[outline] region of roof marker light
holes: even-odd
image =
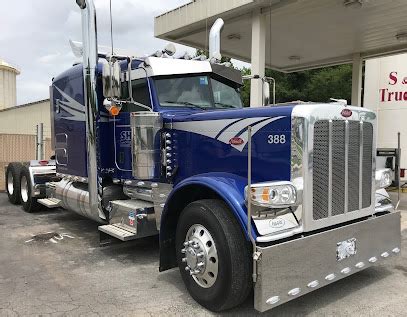
[[[377,262],[377,258],[375,257],[371,257],[368,261],[371,263],[373,263]]]
[[[335,279],[336,275],[333,273],[330,274],[325,277],[325,280],[330,281],[334,279]]]
[[[383,252],[381,255],[381,257],[386,258],[390,255],[389,254],[388,252]]]
[[[355,264],[355,267],[359,269],[363,268],[365,265],[365,263],[363,262],[357,262],[359,263]]]
[[[345,267],[345,268],[341,270],[341,273],[345,275],[345,274],[349,274],[351,270],[349,267]]]

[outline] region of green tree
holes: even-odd
[[[329,102],[331,98],[345,99],[350,101],[351,95],[352,73],[352,65],[339,65],[320,69],[316,69],[293,73],[284,73],[268,69],[266,71],[266,76],[273,77],[276,81],[276,102],[280,103],[300,100],[304,101],[325,102]],[[242,97],[244,105],[248,106],[250,102],[250,81],[246,80],[241,90]],[[250,68],[242,68],[242,75],[247,75],[251,73]]]

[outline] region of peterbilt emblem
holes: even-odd
[[[352,116],[352,111],[349,109],[346,108],[341,111],[341,115],[346,118],[347,118],[351,116]]]
[[[356,241],[355,237],[347,240],[343,241],[337,243],[336,253],[337,257],[337,261],[340,261],[345,259],[351,256],[354,256],[357,252]]]
[[[238,137],[234,137],[229,140],[229,144],[234,145],[241,145],[245,142],[244,141],[242,138]]]
[[[270,227],[275,228],[280,228],[284,226],[285,224],[285,220],[281,218],[277,218],[275,219],[271,219],[269,223]]]

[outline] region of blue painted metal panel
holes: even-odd
[[[170,201],[173,195],[180,190],[189,186],[202,185],[211,189],[219,195],[227,204],[246,233],[246,237],[248,238],[247,233],[247,210],[244,197],[244,189],[247,184],[247,178],[238,176],[233,174],[223,173],[207,173],[205,174],[195,175],[182,181],[176,185],[168,199]],[[160,228],[160,232],[165,233],[166,227],[165,229],[166,218],[171,216],[168,210],[164,208],[162,215],[162,224],[165,224]],[[252,230],[253,237],[257,238],[257,233],[253,225]]]

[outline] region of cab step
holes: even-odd
[[[98,227],[99,231],[100,231],[108,235],[116,238],[122,241],[128,241],[133,240],[138,238],[137,235],[137,230],[125,224],[118,223],[116,224],[103,225]]]
[[[60,200],[56,198],[42,198],[44,199],[40,199],[36,200],[39,201],[37,202],[47,207],[48,208],[56,208],[60,207],[61,200]]]

